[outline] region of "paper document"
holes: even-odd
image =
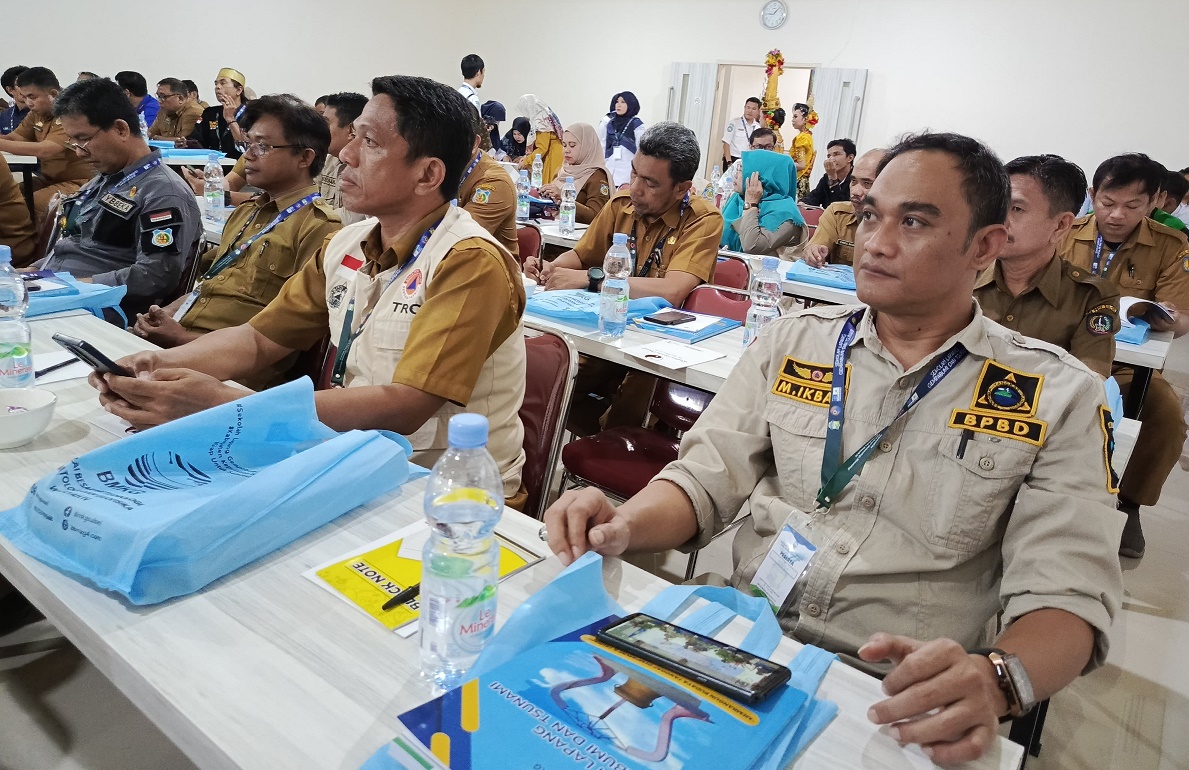
[[[623,353],[668,369],[677,370],[725,357],[724,353],[716,352],[694,347],[688,344],[668,341],[661,341],[624,349]]]
[[[1168,307],[1160,303],[1129,296],[1121,296],[1120,301],[1120,320],[1123,326],[1129,327],[1133,325],[1131,318],[1145,315],[1154,310],[1156,317],[1169,323],[1174,322],[1174,314]]]
[[[36,385],[41,386],[57,382],[85,378],[92,372],[91,368],[81,361],[77,360],[71,364],[47,373],[36,378]],[[73,354],[65,350],[35,354],[33,356],[33,366],[36,373],[76,357]]]

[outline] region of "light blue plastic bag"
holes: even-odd
[[[1123,419],[1123,400],[1119,386],[1114,377],[1107,377],[1104,383],[1107,405],[1114,419],[1117,421]]]
[[[79,294],[63,295],[47,297],[30,294],[26,317],[32,317],[69,310],[80,309],[86,310],[103,319],[102,308],[118,308],[127,291],[126,286],[108,286],[100,284],[78,282],[70,273],[58,272],[55,277],[63,280],[79,290]]]
[[[1116,332],[1115,337],[1116,341],[1137,345],[1141,345],[1149,339],[1150,333],[1150,324],[1141,318],[1132,318],[1130,326],[1122,324],[1120,324],[1120,329]]]
[[[532,314],[584,327],[598,328],[600,294],[581,289],[570,290],[538,291],[529,297],[526,304],[526,312]],[[628,321],[651,314],[663,309],[671,307],[671,303],[661,297],[644,297],[629,300]]]
[[[787,279],[834,288],[856,290],[856,285],[853,268],[849,265],[835,264],[829,264],[819,268],[813,267],[802,261],[795,261],[785,275]]]
[[[408,463],[412,447],[400,436],[369,431],[336,432],[316,420],[312,382],[307,377],[125,438],[79,457],[33,485],[22,504],[0,515],[0,533],[24,552],[59,569],[124,595],[135,604],[151,604],[189,593],[289,543],[316,528],[428,471]]]

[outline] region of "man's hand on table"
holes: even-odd
[[[824,267],[828,259],[829,249],[823,245],[817,244],[806,246],[803,255],[803,260],[812,267],[819,268]]]
[[[883,691],[891,697],[875,704],[868,712],[868,718],[877,725],[891,725],[889,734],[902,745],[917,743],[927,755],[939,764],[953,764],[977,759],[987,751],[996,738],[999,717],[1007,712],[1006,698],[1000,690],[991,662],[983,657],[969,654],[955,641],[943,638],[927,642],[878,632],[858,651],[859,657],[868,662],[891,661],[895,666],[883,681]]]
[[[156,352],[146,352],[120,359],[117,363],[135,373],[134,377],[91,373],[89,383],[100,392],[100,403],[106,411],[129,422],[138,428],[150,427],[244,397],[247,393],[242,389],[227,385],[212,376],[187,369],[157,368]]]
[[[131,330],[135,334],[161,347],[169,348],[179,346],[201,336],[188,330],[175,320],[169,311],[156,305],[151,305],[147,313],[137,314],[136,321]]]
[[[542,274],[544,289],[549,290],[576,289],[584,289],[588,287],[589,281],[588,272],[584,270],[556,267],[552,267],[552,263],[548,263]]]
[[[546,511],[545,520],[549,547],[566,567],[589,550],[608,556],[619,556],[627,550],[630,539],[630,531],[626,523],[616,516],[616,510],[602,492],[592,487],[567,491]]]

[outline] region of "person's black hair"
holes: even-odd
[[[90,71],[81,71],[77,74],[80,79],[84,76],[88,76],[88,79],[97,79],[101,77],[97,73]]]
[[[356,120],[362,112],[368,100],[363,94],[352,92],[343,92],[324,96],[322,100],[326,107],[334,109],[337,119],[338,127],[343,128]]]
[[[314,105],[315,107],[319,105],[325,105],[327,101],[328,95],[322,95],[315,100]]]
[[[803,116],[808,117],[810,110],[809,106],[804,103],[797,103],[793,105],[792,112],[801,112]]]
[[[157,82],[157,86],[165,86],[171,94],[185,97],[189,95],[189,91],[185,83],[177,78],[167,77]]]
[[[290,149],[296,154],[307,148],[314,151],[316,157],[308,170],[312,178],[317,176],[323,167],[330,146],[330,132],[326,121],[308,104],[292,94],[275,94],[263,96],[248,102],[240,125],[247,133],[259,119],[268,116],[276,118],[281,125],[285,143],[298,146]]]
[[[1189,175],[1189,167],[1187,167],[1180,170],[1179,173],[1183,175]]]
[[[374,96],[384,95],[392,100],[396,118],[396,130],[408,145],[408,161],[415,161],[424,158],[437,158],[443,163],[445,172],[439,190],[444,202],[456,198],[466,166],[472,158],[475,134],[471,116],[472,104],[456,90],[428,78],[398,75],[374,77],[372,87]]]
[[[783,126],[786,121],[786,111],[782,108],[777,108],[771,112],[771,117],[772,121],[778,128]]]
[[[65,116],[82,116],[90,124],[101,130],[107,130],[113,127],[118,119],[126,123],[132,136],[142,137],[137,112],[125,95],[121,86],[109,79],[91,79],[75,82],[63,89],[53,103],[53,114],[56,119]]]
[[[769,128],[763,127],[755,130],[751,137],[751,143],[754,143],[755,139],[759,137],[770,136],[775,143],[777,141],[776,132]]]
[[[1124,188],[1138,182],[1144,195],[1155,196],[1162,188],[1164,182],[1165,168],[1146,155],[1141,153],[1129,153],[1110,158],[1099,165],[1094,174],[1092,185],[1095,192]]]
[[[1168,171],[1166,177],[1163,187],[1165,193],[1175,198],[1178,202],[1184,199],[1189,190],[1189,180],[1185,177],[1183,172],[1172,171]]]
[[[16,86],[21,87],[33,87],[45,90],[55,90],[61,88],[58,78],[52,71],[45,67],[36,66],[28,68],[16,77]]]
[[[962,191],[971,211],[968,238],[983,227],[1005,223],[1010,205],[1011,190],[1009,177],[997,155],[988,147],[975,139],[954,133],[924,133],[905,136],[885,155],[878,168],[878,174],[882,174],[887,165],[898,156],[911,152],[925,151],[940,152],[948,155],[954,160],[962,177]]]
[[[200,92],[198,87],[195,81],[188,79],[183,79],[182,82],[184,83],[187,90],[190,94],[194,94],[195,96],[199,96]]]
[[[646,156],[669,161],[669,175],[673,185],[691,181],[697,172],[701,160],[699,144],[696,136],[689,128],[674,122],[660,122],[649,127],[638,140],[638,152]]]
[[[485,64],[482,58],[476,54],[469,54],[461,60],[461,70],[463,79],[470,79],[476,76],[477,74],[485,69]]]
[[[758,107],[763,106],[761,101],[758,97],[749,97],[745,100],[745,104],[750,103],[754,103]]]
[[[141,73],[133,71],[119,71],[114,77],[115,82],[130,93],[135,97],[143,97],[147,95],[147,82],[145,78]]]
[[[1052,218],[1066,212],[1078,214],[1085,200],[1087,181],[1083,171],[1079,166],[1056,155],[1046,154],[1042,155],[1017,157],[1004,165],[1009,177],[1019,175],[1033,178],[1041,188],[1049,204],[1049,213]]]
[[[838,146],[838,147],[842,147],[845,155],[850,157],[853,159],[857,154],[857,149],[855,143],[851,140],[847,138],[831,140],[827,145],[827,151],[831,148]]]
[[[18,65],[7,68],[0,76],[0,86],[4,89],[15,88],[17,77],[29,68],[22,65]]]

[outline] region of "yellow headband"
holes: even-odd
[[[217,78],[226,78],[238,83],[241,87],[246,85],[246,77],[240,72],[232,68],[222,68],[218,73]]]

